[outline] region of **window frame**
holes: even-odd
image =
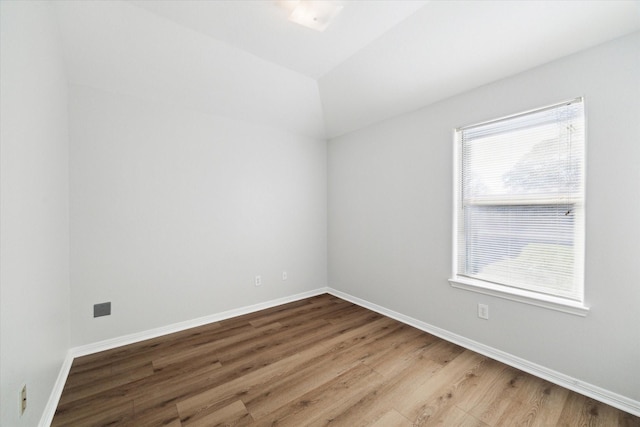
[[[458,274],[459,250],[459,225],[460,217],[459,210],[462,204],[462,191],[461,187],[462,173],[462,130],[494,122],[507,120],[574,102],[579,102],[583,103],[584,119],[584,156],[582,160],[583,174],[582,178],[583,184],[582,199],[578,201],[584,210],[586,193],[584,186],[586,180],[584,176],[586,172],[586,111],[584,97],[579,97],[574,99],[474,124],[453,129],[454,152],[453,183],[452,271],[449,280],[450,285],[455,288],[492,296],[580,316],[586,316],[590,310],[585,304],[584,276],[585,226],[584,222],[585,212],[581,216],[582,221],[577,224],[575,232],[579,242],[579,247],[573,249],[579,258],[577,267],[581,270],[579,280],[579,291],[581,296],[579,300],[561,297],[516,287],[498,284]]]

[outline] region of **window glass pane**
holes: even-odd
[[[527,206],[472,206],[466,208],[464,217],[467,243],[465,275],[495,283],[573,298],[577,297],[573,288],[573,256],[575,215],[572,207],[552,205],[531,205]]]
[[[457,274],[492,283],[578,300],[582,300],[582,275],[578,271],[582,266],[582,234],[583,230],[584,134],[583,105],[580,100],[459,130],[461,173],[459,178],[458,261]]]
[[[559,125],[548,125],[544,127],[511,132],[473,140],[463,145],[464,199],[526,195],[543,195],[551,193],[576,193],[580,191],[581,178],[580,173],[581,156],[571,148],[576,137]]]

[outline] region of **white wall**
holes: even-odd
[[[0,6],[0,142],[0,229],[0,341],[1,375],[0,426],[35,426],[44,408],[69,345],[68,141],[67,118],[67,90],[59,44],[57,27],[50,5],[45,2],[15,2],[1,1]],[[27,384],[28,406],[24,415],[19,416],[18,395],[23,384]]]
[[[328,165],[329,285],[336,289],[640,402],[640,311],[637,306],[640,299],[640,261],[640,33],[635,34],[454,97],[412,113],[330,140]],[[451,270],[452,226],[452,178],[453,128],[463,126],[577,97],[585,95],[588,132],[586,263],[586,302],[592,310],[585,318],[452,288],[447,282]],[[478,302],[489,304],[491,320],[477,319]]]
[[[174,106],[72,84],[70,92],[71,250],[71,282],[72,344],[76,346],[159,327],[326,286],[326,142],[288,132]],[[112,315],[93,319],[92,314],[93,303],[112,301]],[[262,287],[254,287],[254,275],[262,275]],[[282,281],[282,270],[288,271],[288,280]]]

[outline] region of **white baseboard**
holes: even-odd
[[[325,287],[310,291],[276,299],[265,302],[226,311],[194,319],[128,335],[77,347],[71,349],[74,357],[78,357],[99,352],[134,343],[181,331],[188,329],[254,312],[307,298],[328,292],[329,288]]]
[[[74,358],[91,354],[142,341],[177,332],[215,322],[277,306],[329,292],[328,286],[310,291],[276,299],[215,314],[136,333],[73,348],[69,350],[60,370],[39,424],[40,427],[47,427],[51,425],[57,407]]]
[[[318,295],[327,293],[389,317],[511,366],[629,413],[640,417],[640,402],[536,364],[526,360],[442,329],[394,311],[329,287],[326,287],[257,304],[227,311],[170,325],[70,349],[62,365],[39,424],[40,427],[49,427],[52,421],[74,358],[138,342],[168,334],[254,312]]]
[[[640,402],[613,392],[577,379],[502,351],[445,330],[359,298],[328,287],[328,293],[340,298],[389,317],[466,348],[553,383],[604,403],[636,416],[640,416]]]
[[[68,350],[59,372],[58,376],[55,383],[46,405],[42,416],[39,423],[39,427],[49,427],[51,424],[67,378],[74,358],[70,350]]]

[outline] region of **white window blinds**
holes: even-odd
[[[579,301],[583,299],[584,205],[584,157],[585,150],[583,102],[581,98],[566,103],[458,130],[460,172],[457,229],[457,275],[491,283]]]

